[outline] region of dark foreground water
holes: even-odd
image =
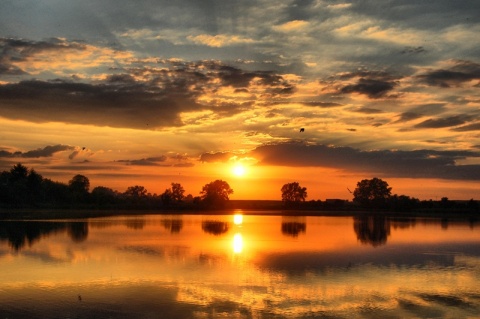
[[[215,216],[204,215],[116,217],[69,221],[0,222],[0,318],[398,318],[480,318],[480,224],[470,221],[431,219],[392,219],[381,217],[294,217],[242,215],[238,210],[229,215]]]

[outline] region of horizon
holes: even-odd
[[[67,183],[76,173],[89,177],[91,188],[105,186],[123,193],[129,186],[142,185],[151,193],[160,194],[173,183],[181,183],[188,195],[197,196],[203,185],[218,179],[227,181],[233,190],[231,200],[278,200],[283,184],[297,182],[308,190],[307,200],[334,198],[350,200],[358,181],[377,177],[388,182],[393,194],[405,195],[423,200],[446,198],[454,200],[480,199],[480,49],[478,42],[480,2],[472,0],[458,2],[374,1],[297,0],[279,5],[273,0],[241,2],[231,1],[198,2],[185,0],[176,2],[140,0],[133,7],[126,1],[52,2],[48,0],[0,2],[0,171],[7,171],[18,162],[52,180]]]

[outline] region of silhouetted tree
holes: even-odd
[[[15,165],[14,166],[10,171],[12,181],[23,180],[27,178],[28,172],[28,168],[20,163],[19,163]]]
[[[298,182],[291,182],[293,183],[288,183],[283,185],[281,189],[282,195],[282,201],[286,204],[284,205],[289,206],[297,204],[301,202],[304,202],[307,197],[307,191],[306,187],[301,187]]]
[[[39,174],[33,169],[31,169],[27,177],[27,188],[29,196],[29,201],[33,204],[42,202],[44,200],[43,187],[42,188],[43,177]]]
[[[354,201],[367,208],[381,208],[386,206],[387,200],[390,196],[391,192],[391,187],[389,187],[388,183],[376,177],[372,179],[365,179],[357,183],[357,186],[353,193],[354,197]]]
[[[137,206],[141,204],[144,204],[147,198],[147,195],[148,191],[143,186],[135,185],[136,186],[131,186],[127,188],[127,189],[124,193],[124,195],[126,199],[129,203],[134,205]]]
[[[8,191],[9,195],[8,195],[10,203],[16,206],[24,206],[28,201],[28,194],[27,184],[28,168],[20,163],[18,163],[10,170],[10,174],[8,184]]]
[[[76,174],[69,182],[69,187],[72,191],[80,193],[88,193],[90,187],[90,183],[89,179],[85,176],[84,175]]]
[[[114,204],[118,201],[118,193],[113,190],[109,188],[101,186],[97,186],[92,190],[91,195],[93,203],[101,207],[110,206]]]
[[[233,193],[233,189],[231,189],[228,183],[222,180],[217,180],[203,186],[201,193],[201,198],[204,203],[211,207],[220,208],[224,206],[225,202],[229,200],[229,195]]]
[[[137,186],[132,186],[128,187],[124,194],[126,196],[129,198],[139,198],[146,197],[147,193],[148,193],[147,189],[144,188],[146,187],[135,185]]]
[[[68,186],[72,194],[74,201],[81,202],[82,202],[86,201],[89,194],[90,183],[89,179],[85,176],[83,175],[77,174],[69,181]]]
[[[171,183],[171,188],[165,190],[165,191],[161,196],[162,203],[166,206],[169,206],[173,204],[177,204],[183,201],[184,197],[184,193],[185,191],[181,184],[177,183]]]
[[[410,196],[403,195],[399,195],[395,194],[388,199],[389,207],[394,210],[397,211],[411,211],[411,210],[419,207],[420,206],[420,202],[418,199],[409,197]]]
[[[45,197],[48,202],[50,206],[63,206],[71,202],[71,193],[67,185],[59,182],[55,182],[48,179],[44,179],[42,183],[43,188],[45,193]]]

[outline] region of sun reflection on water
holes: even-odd
[[[238,254],[242,252],[243,250],[244,245],[243,238],[241,233],[236,233],[233,238],[233,249],[234,253]]]
[[[233,216],[233,221],[235,225],[241,225],[243,222],[243,215],[239,213],[238,213]]]

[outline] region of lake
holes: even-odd
[[[221,215],[159,215],[125,216],[79,220],[31,221],[0,221],[0,318],[308,318],[480,318],[480,222],[469,220],[422,218],[388,218],[383,216],[333,217],[250,215],[241,211],[231,211]]]

